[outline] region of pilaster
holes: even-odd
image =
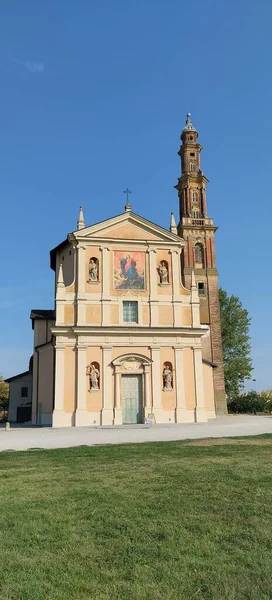
[[[161,391],[162,389],[161,378],[160,355],[160,348],[155,347],[151,347],[152,369],[152,386],[153,408],[153,414],[154,412],[156,422],[163,422],[162,419]]]
[[[103,382],[102,395],[103,399],[102,418],[102,425],[113,425],[113,407],[112,396],[113,398],[112,389],[112,379],[113,381],[112,372],[112,368],[111,364],[112,358],[112,348],[107,347],[102,347],[102,352],[103,377],[102,378]]]
[[[184,372],[183,351],[183,347],[174,347],[175,361],[175,365],[176,387],[176,398],[177,396],[176,405],[176,422],[179,423],[190,422],[194,422],[194,411],[191,411],[186,408],[185,392],[184,381]]]
[[[115,366],[114,379],[114,425],[118,425],[122,424],[122,416],[121,401],[120,380],[121,376],[120,371],[120,367]]]
[[[58,427],[65,426],[66,420],[64,412],[64,380],[65,358],[65,349],[56,347],[55,350],[55,386],[54,407],[52,421],[52,427]]]
[[[102,325],[109,325],[110,323],[110,263],[110,247],[102,247],[102,280],[103,284],[102,293]]]
[[[198,348],[193,348],[194,363],[195,383],[195,391],[196,401],[195,418],[196,422],[207,422],[207,412],[205,408],[204,388],[203,379],[203,374],[202,351],[202,347]]]
[[[150,259],[149,263],[150,283],[150,310],[151,326],[157,326],[159,323],[158,302],[157,297],[157,263],[156,254],[157,250],[154,248],[150,248],[149,253]]]
[[[86,323],[85,295],[86,263],[86,247],[81,245],[77,246],[77,325],[85,325]]]
[[[87,418],[86,411],[86,347],[82,346],[78,346],[76,352],[77,350],[77,388],[76,395],[77,401],[75,417],[75,426],[85,426],[89,425]]]

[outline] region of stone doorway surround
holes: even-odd
[[[142,375],[143,387],[142,393],[143,403],[143,417],[146,418],[151,412],[151,405],[150,378],[150,367],[152,363],[152,360],[143,355],[131,353],[120,356],[113,361],[112,364],[114,371],[114,425],[122,425],[121,390],[121,378],[122,374]]]

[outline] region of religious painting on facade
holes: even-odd
[[[114,251],[114,289],[122,289],[145,290],[145,252],[134,252]]]

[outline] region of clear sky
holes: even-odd
[[[26,370],[32,350],[32,333],[29,313],[32,308],[53,308],[53,273],[49,268],[49,250],[63,240],[76,226],[79,205],[83,204],[86,223],[90,224],[123,211],[125,186],[132,189],[131,200],[133,211],[168,228],[170,211],[178,217],[178,200],[174,186],[180,173],[179,136],[189,109],[203,146],[202,167],[210,182],[207,193],[208,211],[219,227],[217,235],[217,257],[221,286],[231,293],[238,295],[252,316],[252,354],[258,388],[272,386],[271,365],[271,226],[272,90],[271,67],[272,43],[271,38],[272,2],[261,0],[123,0],[2,0],[0,8],[0,73],[1,77],[0,148],[0,189],[1,209],[0,372],[7,376]]]

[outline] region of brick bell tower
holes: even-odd
[[[178,227],[178,233],[186,242],[183,259],[182,270],[185,287],[190,288],[192,270],[194,271],[200,299],[200,313],[201,323],[210,325],[210,332],[203,337],[203,358],[215,364],[213,371],[216,414],[227,414],[224,380],[220,315],[218,288],[218,272],[216,267],[215,248],[215,241],[214,236],[217,229],[213,223],[213,219],[209,218],[207,213],[206,192],[206,185],[208,181],[200,167],[200,154],[202,147],[198,142],[198,134],[191,121],[191,116],[188,112],[185,126],[181,134],[182,144],[178,153],[181,158],[181,176],[176,187],[179,196],[180,220]]]

